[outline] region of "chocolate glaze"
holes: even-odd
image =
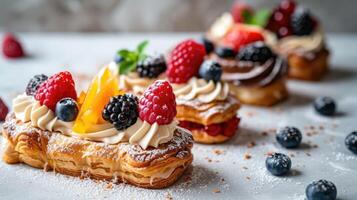
[[[251,62],[242,61],[238,61],[234,59],[222,59],[215,55],[210,55],[209,58],[217,61],[221,65],[223,69],[222,80],[227,81],[239,86],[241,85],[248,86],[254,86],[263,87],[268,85],[272,83],[285,75],[287,71],[287,64],[285,60],[279,57],[274,57],[268,60],[264,64],[259,64]]]

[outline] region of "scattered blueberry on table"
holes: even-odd
[[[66,122],[70,122],[75,120],[77,116],[79,110],[76,101],[71,98],[64,98],[57,102],[56,107],[55,113],[58,118],[59,119]]]
[[[318,180],[320,181],[315,181],[308,185],[306,189],[306,196],[308,200],[335,200],[337,196],[337,191],[336,187],[332,182],[325,180]]]
[[[270,155],[266,158],[266,162],[265,162],[267,170],[272,174],[276,176],[280,176],[286,174],[291,168],[291,159],[287,155],[280,153],[272,153],[274,154]]]
[[[355,154],[357,154],[357,131],[355,131],[351,133],[345,138],[345,144],[347,148]]]
[[[286,148],[295,148],[299,146],[302,140],[302,135],[300,131],[300,130],[295,127],[292,127],[288,126],[278,130],[276,134],[276,139],[280,145]]]
[[[325,116],[330,116],[334,115],[336,111],[336,106],[337,108],[335,101],[330,97],[318,97],[314,102],[314,107],[317,113],[318,113]]]

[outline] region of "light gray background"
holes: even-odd
[[[72,32],[105,32],[109,31],[162,32],[185,31],[205,31],[213,21],[224,12],[229,10],[233,0],[0,0],[0,30],[5,31],[34,31],[38,32],[42,31],[59,32],[65,31]],[[357,5],[357,0],[298,0],[299,4],[309,8],[318,16],[323,23],[325,28],[329,32],[357,32],[357,12],[355,12]],[[276,4],[280,0],[245,0],[257,8],[267,7],[271,7]]]

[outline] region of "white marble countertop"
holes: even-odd
[[[344,139],[347,134],[357,129],[357,67],[356,63],[357,35],[328,35],[328,43],[332,50],[331,69],[329,74],[322,82],[314,83],[294,81],[288,82],[291,95],[288,101],[271,108],[263,108],[244,106],[239,112],[242,120],[238,136],[225,144],[212,146],[195,144],[193,149],[194,157],[193,167],[178,183],[168,189],[158,190],[139,189],[125,184],[113,185],[75,178],[31,168],[23,165],[7,165],[0,161],[0,199],[156,199],[165,199],[169,197],[177,199],[305,199],[304,192],[307,185],[314,180],[329,179],[337,185],[339,200],[351,200],[356,198],[357,168],[357,157],[345,148]],[[69,70],[80,76],[92,75],[103,65],[109,62],[118,48],[126,47],[133,48],[139,41],[150,39],[149,51],[165,52],[181,39],[199,36],[197,34],[63,34],[19,34],[30,57],[25,59],[11,60],[0,58],[0,95],[10,106],[10,100],[17,94],[23,92],[28,81],[34,74],[42,73],[50,75],[61,70]],[[300,149],[286,150],[276,144],[273,133],[269,131],[285,125],[298,126],[303,132],[303,144]],[[284,177],[272,177],[265,169],[265,154],[272,151],[282,152],[291,155],[293,173]],[[331,96],[337,101],[339,114],[332,118],[321,117],[314,113],[311,103],[315,97],[324,95]],[[251,159],[244,159],[244,154],[251,154]],[[257,144],[253,148],[249,147],[252,140]],[[85,89],[85,82],[78,86]],[[263,131],[268,131],[268,135],[264,137]]]

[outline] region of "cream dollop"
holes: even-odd
[[[324,47],[324,35],[322,31],[320,30],[316,30],[315,32],[310,35],[304,36],[289,36],[279,40],[278,45],[278,50],[283,53],[298,52],[314,52],[318,51]]]
[[[207,82],[206,80],[202,79],[197,79],[196,77],[192,77],[187,84],[174,84],[173,86],[174,90],[174,94],[179,98],[185,100],[192,100],[196,98],[200,101],[204,103],[208,103],[213,101],[216,100],[225,100],[228,96],[229,90],[229,86],[227,83],[223,82],[219,82],[215,83],[211,80]]]
[[[21,119],[20,120],[25,123],[30,121],[31,125],[39,128],[42,130],[52,131],[59,132],[63,134],[70,134],[73,124],[72,122],[65,122],[57,118],[52,110],[51,110],[44,105],[42,105],[31,96],[28,96],[24,94],[16,97],[13,101],[13,110],[17,119]]]
[[[110,144],[116,144],[120,142],[128,142],[131,144],[139,144],[145,150],[148,146],[157,147],[161,144],[170,141],[173,137],[174,132],[177,126],[177,121],[174,121],[167,125],[158,125],[157,123],[151,124],[138,118],[135,124],[126,129],[122,131],[117,131],[110,123],[106,124],[98,125],[94,128],[92,133],[83,134],[72,132],[71,135],[94,141],[98,141]]]
[[[137,73],[133,72],[131,72],[125,75],[120,75],[119,78],[119,88],[127,91],[131,91],[136,94],[143,94],[146,88],[153,83],[156,79],[152,79],[139,77]]]

